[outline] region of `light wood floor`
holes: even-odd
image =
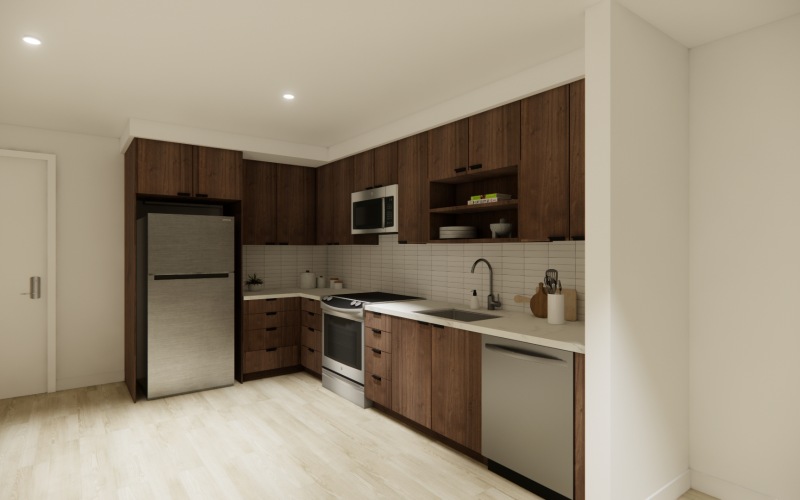
[[[363,410],[321,388],[320,381],[303,372],[204,392],[132,404],[122,383],[0,401],[0,499],[144,499],[385,498],[532,499],[539,498],[488,471],[484,466],[372,410]],[[700,500],[698,496],[683,496],[687,500]]]

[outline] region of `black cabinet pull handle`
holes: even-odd
[[[579,241],[583,241],[585,240],[585,236],[581,234],[582,235],[576,235],[572,236],[572,240]]]
[[[382,331],[378,329],[373,328],[372,331],[374,334],[379,335],[383,332]]]
[[[467,167],[458,167],[460,168],[456,168],[453,170],[457,173],[462,173],[467,171]]]
[[[313,332],[315,330],[311,327],[307,327],[308,330]]]
[[[270,302],[274,301],[277,301],[277,298],[270,298],[268,299],[264,299],[262,300]]]
[[[380,355],[382,351],[376,348],[373,348],[371,349],[373,353],[378,354]]]
[[[266,312],[268,313],[264,313],[268,316],[272,316],[277,315],[277,312]]]
[[[426,326],[430,325],[429,323],[420,321],[416,321],[421,325],[425,325]]]
[[[268,352],[272,352],[277,351],[278,348],[277,347],[273,347],[271,348],[267,348],[266,351]]]
[[[468,167],[470,171],[471,170],[475,170],[480,169],[482,168],[482,164],[476,164]]]
[[[374,317],[378,318],[382,317],[382,313],[376,312],[371,312],[371,313]]]
[[[435,324],[431,324],[432,327],[437,328],[444,329],[444,326],[442,325]]]
[[[308,351],[313,353],[314,352],[316,351],[312,348],[308,347],[307,348]]]
[[[200,193],[198,193],[194,196],[201,198],[208,198],[208,194]]]
[[[382,379],[382,378],[374,374],[372,374],[372,378],[375,380],[380,382]]]
[[[276,331],[277,329],[277,327],[269,327],[271,328],[266,328],[266,331]]]
[[[402,240],[398,241],[398,244],[408,244],[408,241],[406,240]]]
[[[289,243],[287,242],[280,242],[276,244],[280,245],[289,245]]]
[[[192,195],[188,192],[178,192],[177,195],[180,196],[190,196]]]
[[[566,237],[562,236],[549,236],[548,238],[550,242],[555,241],[564,241]]]

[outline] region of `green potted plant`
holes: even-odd
[[[255,273],[248,276],[246,283],[245,282],[248,291],[255,291],[263,289],[263,279],[259,277]]]

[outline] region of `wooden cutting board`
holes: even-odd
[[[530,302],[531,311],[535,317],[543,318],[547,318],[547,295],[544,290],[543,283],[540,282],[537,289]]]
[[[564,313],[566,321],[577,321],[577,291],[574,289],[563,289],[562,292],[564,296]]]

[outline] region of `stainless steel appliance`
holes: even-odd
[[[386,233],[398,233],[398,184],[386,186],[377,187],[363,191],[351,193],[351,234]]]
[[[141,376],[138,382],[148,399],[231,385],[234,381],[234,330],[235,300],[234,217],[153,213],[149,213],[137,221],[137,373]]]
[[[483,335],[482,368],[482,453],[488,459],[488,468],[548,500],[573,499],[573,353],[566,351]]]
[[[364,408],[372,404],[364,395],[364,339],[363,312],[364,306],[370,303],[401,301],[419,299],[414,297],[382,292],[366,292],[322,297],[321,308],[323,313],[322,384],[326,388]]]

